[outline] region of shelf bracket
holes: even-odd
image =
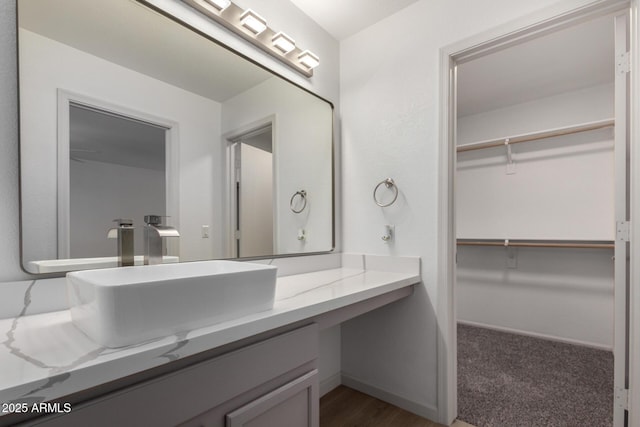
[[[517,248],[512,246],[509,246],[509,241],[510,240],[506,239],[505,240],[504,246],[507,254],[507,268],[512,269],[516,269],[517,267]]]
[[[512,150],[510,143],[510,139],[506,138],[504,142],[507,152],[507,157],[506,174],[509,175],[514,174],[516,173],[515,166],[515,162],[513,161]]]

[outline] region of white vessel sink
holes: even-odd
[[[116,268],[71,272],[67,274],[67,290],[72,319],[75,325],[95,341],[106,347],[121,347],[171,335],[181,331],[190,330],[273,308],[277,267],[252,263],[216,260],[211,261]]]

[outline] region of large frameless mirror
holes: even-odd
[[[116,218],[133,221],[135,263],[143,261],[142,231],[147,214],[162,217],[163,224],[177,229],[180,237],[166,239],[163,262],[177,262],[240,257],[256,257],[332,251],[334,245],[333,218],[333,105],[135,0],[17,0],[19,61],[22,249],[23,268],[30,273],[60,273],[72,270],[117,266],[117,241],[107,238]]]

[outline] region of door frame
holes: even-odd
[[[571,0],[555,5],[440,49],[440,114],[438,242],[438,278],[437,309],[441,338],[438,343],[438,414],[440,422],[450,424],[457,415],[457,345],[455,293],[456,277],[455,182],[456,160],[455,140],[456,134],[456,65],[521,42],[548,32],[567,27],[588,19],[625,10],[630,10],[629,26],[632,41],[630,48],[631,61],[630,128],[629,142],[631,149],[630,161],[631,189],[630,194],[631,224],[640,224],[640,197],[634,197],[634,182],[638,182],[640,170],[640,92],[638,87],[639,77],[638,9],[640,0],[600,0],[587,3],[577,0]],[[640,340],[637,336],[640,332],[640,236],[640,229],[631,225],[630,261],[631,265],[629,299],[629,352],[628,357],[630,369],[629,388],[631,395],[635,389],[640,394]],[[640,427],[640,399],[629,399],[629,426]]]
[[[278,246],[277,229],[278,210],[276,201],[278,196],[277,155],[277,116],[273,114],[242,126],[238,128],[223,134],[222,139],[224,148],[225,166],[223,175],[224,185],[224,201],[227,208],[223,211],[224,220],[223,218],[225,242],[224,246],[226,253],[226,257],[235,258],[237,250],[236,245],[235,231],[236,227],[236,198],[235,185],[236,179],[235,174],[236,164],[235,145],[238,140],[244,136],[252,133],[269,126],[271,127],[272,142],[273,174],[273,194],[274,218],[273,222],[274,248],[274,254]]]
[[[118,117],[146,123],[150,125],[165,129],[165,210],[167,218],[167,224],[180,229],[179,214],[180,210],[179,185],[180,168],[179,157],[179,124],[175,121],[89,96],[64,89],[58,88],[57,93],[57,161],[58,174],[57,183],[57,233],[58,239],[57,258],[69,258],[70,250],[70,177],[69,173],[70,121],[70,109],[72,105],[83,106],[107,114],[112,114]],[[173,255],[179,256],[179,245],[176,239],[167,239],[167,253]]]
[[[636,183],[640,182],[640,119],[640,0],[630,0],[630,9],[629,30],[631,43],[630,50],[630,103],[629,107],[630,127],[630,144],[631,148],[630,157],[630,218],[631,224],[640,224],[640,199]],[[629,389],[634,397],[629,399],[629,427],[640,427],[640,400],[638,396],[640,392],[640,238],[640,227],[631,225],[630,264],[629,315]]]

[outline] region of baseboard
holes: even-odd
[[[426,406],[386,391],[360,380],[343,373],[341,377],[342,384],[348,387],[359,391],[399,407],[415,414],[433,421],[438,421],[438,412],[436,406]]]
[[[560,342],[607,351],[613,351],[612,346],[594,343],[549,335],[516,329],[492,325],[485,324],[478,322],[458,320],[457,323],[459,324],[483,328],[520,335]]]
[[[320,390],[320,396],[322,396],[336,388],[342,384],[341,379],[341,373],[337,373],[321,381],[319,386]]]

